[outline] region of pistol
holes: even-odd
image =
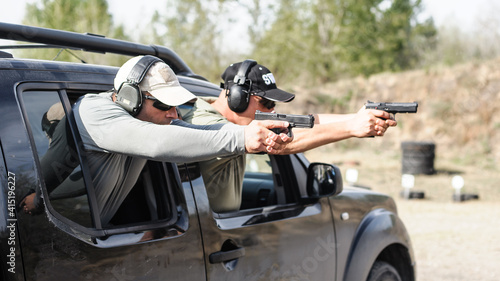
[[[368,101],[365,105],[366,110],[367,109],[373,109],[382,110],[394,115],[397,113],[415,113],[417,112],[418,104],[417,102],[406,103],[398,102],[393,103],[391,102],[374,102]]]
[[[293,127],[304,128],[313,128],[315,119],[312,114],[306,115],[281,114],[277,113],[267,113],[257,110],[255,114],[255,120],[265,120],[286,121],[289,123],[288,132],[288,136],[292,137],[291,136],[292,129]],[[281,129],[277,128],[276,129],[272,129],[272,131],[279,135]]]

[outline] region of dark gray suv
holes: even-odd
[[[209,198],[197,163],[184,164],[149,161],[134,188],[112,221],[112,227],[100,225],[85,151],[73,118],[72,105],[81,95],[111,90],[117,67],[15,58],[8,53],[0,51],[0,111],[4,119],[0,123],[0,265],[2,280],[321,280],[406,280],[415,281],[415,262],[409,236],[397,212],[393,198],[365,189],[343,188],[341,174],[336,166],[310,162],[302,155],[275,156],[262,154],[249,156],[245,175],[241,210],[229,213],[215,213],[209,207]],[[177,74],[182,85],[199,96],[217,96],[220,89],[197,75],[173,52],[161,46],[148,46],[85,34],[0,23],[0,38],[50,45],[58,47],[133,56],[150,54],[163,59]],[[56,104],[59,108],[59,117],[56,121],[64,126],[69,154],[60,162],[44,162],[54,130],[51,110]],[[38,190],[41,194],[44,207],[38,214],[29,215],[19,210],[18,206],[25,195]],[[47,165],[65,175],[61,187],[49,192],[42,172]]]

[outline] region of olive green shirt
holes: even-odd
[[[206,188],[211,208],[215,212],[227,212],[239,210],[241,203],[242,186],[245,169],[246,159],[245,155],[229,155],[231,156],[219,157],[209,160],[200,162],[200,167],[202,175]],[[193,107],[186,110],[181,110],[183,120],[189,123],[200,125],[222,124],[229,123],[218,111],[209,104],[210,100],[205,101],[199,97]]]

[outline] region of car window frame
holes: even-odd
[[[322,213],[322,207],[320,202],[310,203],[305,203],[300,200],[300,195],[305,189],[305,180],[299,181],[296,174],[295,169],[299,168],[307,169],[308,163],[303,163],[303,159],[295,154],[291,155],[269,155],[273,168],[273,179],[275,176],[275,167],[277,167],[280,178],[283,182],[283,186],[289,183],[290,187],[284,187],[285,197],[293,196],[293,202],[278,203],[274,205],[240,210],[232,212],[220,213],[212,212],[213,217],[218,228],[225,230],[229,230],[254,225],[287,219],[299,218],[303,217],[316,215]]]
[[[40,161],[36,148],[36,144],[23,100],[23,93],[27,91],[52,91],[57,92],[68,120],[72,135],[74,139],[85,183],[93,227],[86,227],[65,217],[53,208],[49,200],[44,199],[45,210],[51,221],[60,229],[86,243],[100,247],[97,242],[98,238],[104,238],[109,239],[110,236],[136,232],[144,232],[150,230],[165,228],[169,229],[173,228],[177,231],[166,231],[167,235],[160,239],[164,239],[183,234],[189,228],[186,223],[188,219],[187,207],[177,168],[174,164],[166,162],[158,162],[163,165],[166,180],[165,184],[173,196],[169,198],[172,214],[169,219],[162,219],[155,221],[144,222],[136,225],[126,225],[109,228],[103,228],[100,222],[98,209],[96,207],[96,199],[82,141],[76,125],[69,96],[78,92],[85,93],[96,93],[108,91],[113,86],[108,84],[73,82],[55,82],[46,81],[42,82],[22,82],[16,84],[16,97],[30,142],[39,181],[37,183],[41,188],[44,198],[49,198],[40,170]],[[129,243],[122,239],[117,239],[127,244]],[[105,245],[101,247],[108,247],[111,245]]]

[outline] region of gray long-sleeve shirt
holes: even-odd
[[[75,119],[86,150],[103,226],[109,222],[137,180],[147,159],[170,162],[195,162],[232,154],[241,154],[245,153],[244,136],[244,128],[233,124],[200,126],[194,125],[178,120],[174,120],[171,125],[160,125],[139,120],[133,117],[111,100],[111,93],[103,93],[98,95],[92,94],[86,95],[76,103],[74,107]]]

